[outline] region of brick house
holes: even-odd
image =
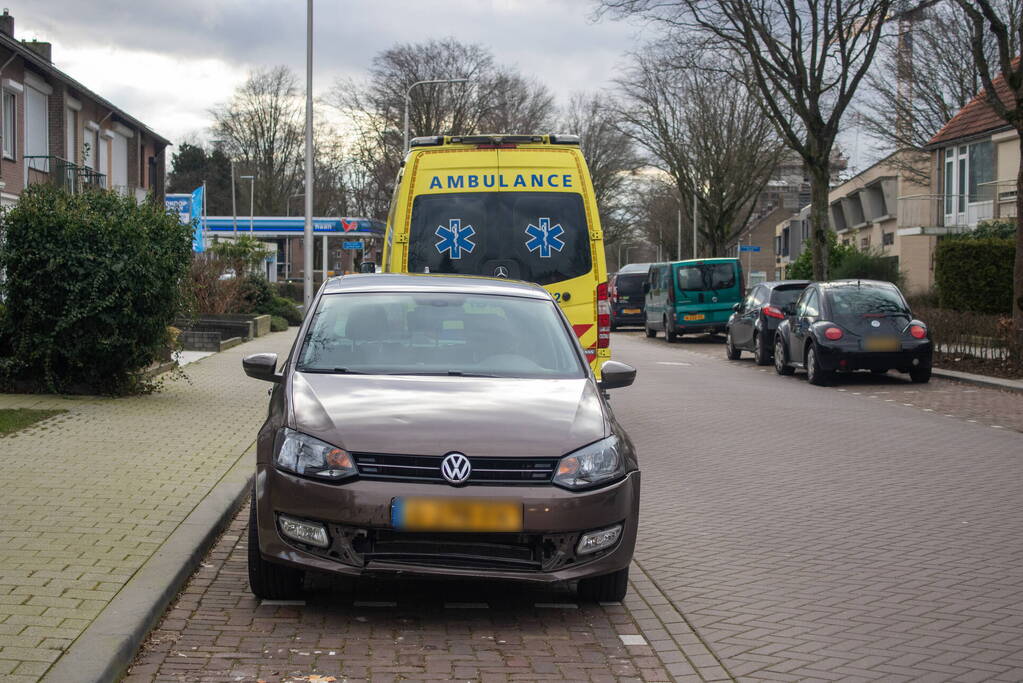
[[[113,189],[141,200],[151,193],[162,203],[164,191],[165,149],[170,143],[142,123],[55,67],[51,59],[51,43],[15,40],[14,19],[5,9],[0,17],[0,137],[2,141],[2,160],[0,164],[0,204],[13,204],[27,185],[34,183],[56,183],[74,192],[90,185]]]

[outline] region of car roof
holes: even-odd
[[[800,285],[807,286],[812,283],[810,280],[783,280],[779,281],[768,281],[757,283],[761,286],[773,289],[774,288],[786,286],[796,286]]]
[[[896,285],[888,281],[884,281],[865,279],[845,279],[816,283],[824,289],[830,289],[842,287],[853,287],[860,286],[877,287],[899,289]]]
[[[629,263],[619,269],[618,274],[640,273],[647,272],[651,264],[649,263]]]
[[[346,275],[328,279],[323,291],[324,295],[355,292],[449,292],[467,294],[480,294],[524,297],[540,299],[550,299],[549,293],[541,286],[523,281],[473,276],[438,274],[423,274],[367,273]]]

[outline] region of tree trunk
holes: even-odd
[[[823,165],[810,165],[811,181],[811,210],[810,214],[811,232],[810,244],[813,269],[813,280],[822,281],[829,279],[829,246],[827,235],[830,228],[828,216],[829,207],[828,198],[830,186],[830,171],[829,164],[826,159]]]
[[[1018,342],[1023,343],[1023,229],[1021,225],[1023,221],[1023,128],[1018,128],[1017,133],[1019,137],[1020,157],[1020,162],[1017,174],[1016,221],[1016,247],[1013,280],[1013,296],[1012,319],[1013,331]]]

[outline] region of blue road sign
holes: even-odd
[[[355,249],[360,250],[364,249],[364,243],[361,241],[343,241],[342,245],[344,249]]]
[[[757,245],[739,245],[739,252],[761,252],[761,247]]]

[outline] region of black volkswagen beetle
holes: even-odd
[[[795,312],[779,325],[775,338],[774,365],[779,375],[793,374],[795,368],[806,368],[809,383],[820,385],[828,384],[835,373],[865,369],[880,374],[892,369],[909,374],[913,382],[922,383],[930,381],[933,347],[926,324],[914,318],[900,290],[892,283],[867,280],[841,280],[814,284],[806,288],[796,304]]]

